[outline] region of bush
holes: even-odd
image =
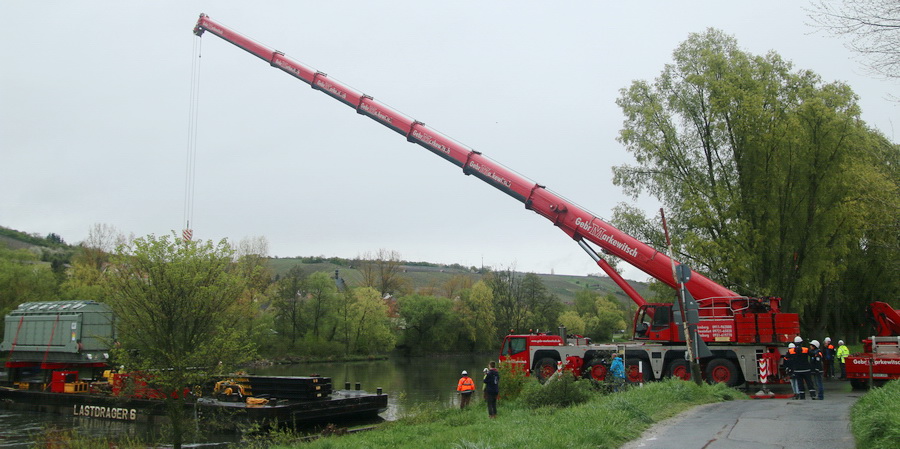
[[[532,409],[543,407],[566,407],[587,402],[593,394],[592,383],[585,381],[579,381],[569,372],[564,372],[560,376],[552,378],[542,385],[535,381],[527,385],[521,395],[525,404]]]
[[[873,389],[855,403],[850,409],[851,423],[851,430],[856,441],[857,447],[864,449],[894,448],[900,439],[900,390],[900,381],[895,380],[887,383],[884,387]]]
[[[500,361],[498,365],[498,371],[500,375],[500,389],[499,400],[510,401],[518,398],[525,386],[531,382],[537,381],[525,375],[527,374],[517,365]]]

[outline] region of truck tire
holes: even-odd
[[[538,379],[540,383],[543,383],[551,376],[557,371],[557,360],[549,357],[539,359],[535,366],[533,375]]]
[[[742,375],[733,361],[722,358],[716,358],[709,362],[705,372],[708,383],[723,383],[730,387],[734,387],[743,383]]]
[[[600,382],[605,381],[607,377],[608,373],[608,367],[601,358],[595,358],[590,361],[587,366],[584,372],[584,377],[590,379]]]
[[[858,379],[850,379],[850,382],[852,389],[857,390],[864,390],[868,389],[868,383],[866,380]]]
[[[676,378],[687,381],[691,381],[691,372],[690,363],[685,360],[674,360],[669,363],[666,372],[666,376],[669,377]]]
[[[637,383],[648,382],[654,379],[648,362],[644,361],[643,366],[643,373],[639,370],[641,359],[635,358],[625,360],[625,376],[627,382],[636,384]]]

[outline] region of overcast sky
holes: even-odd
[[[165,234],[184,227],[184,196],[195,22],[201,12],[239,32],[333,77],[465,144],[608,220],[616,203],[632,201],[611,183],[611,167],[633,161],[616,139],[624,119],[614,100],[635,79],[654,79],[671,60],[671,52],[691,34],[713,26],[735,37],[742,49],[758,55],[773,50],[800,69],[814,70],[826,81],[846,81],[860,97],[864,120],[896,143],[897,104],[885,98],[897,92],[897,83],[869,77],[837,38],[815,33],[807,24],[806,1],[423,1],[61,1],[3,0],[0,7],[0,199],[0,225],[40,235],[56,232],[71,244],[83,241],[94,224],[108,224],[129,235]],[[574,241],[520,203],[345,106],[211,34],[202,37],[193,227],[195,239],[266,237],[272,256],[336,256],[350,258],[382,248],[398,252],[403,259],[579,275],[601,271]],[[656,214],[660,205],[651,199],[640,199],[638,205]],[[627,268],[626,278],[645,279],[643,274]]]

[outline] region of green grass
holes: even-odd
[[[564,408],[552,407],[530,408],[518,400],[498,402],[498,418],[489,420],[483,401],[477,401],[466,410],[433,405],[412,416],[386,424],[375,430],[337,437],[326,437],[307,443],[271,446],[281,448],[322,449],[353,448],[388,448],[392,449],[434,447],[470,449],[490,449],[536,447],[595,448],[616,448],[637,437],[653,423],[673,416],[695,405],[747,397],[741,393],[721,385],[702,385],[676,380],[668,380],[630,389],[621,393],[607,394],[595,393],[586,403]]]
[[[895,449],[900,439],[900,381],[895,380],[888,383],[882,387],[873,389],[855,403],[850,410],[851,430],[859,449]]]

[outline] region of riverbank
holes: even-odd
[[[701,385],[675,380],[669,380],[632,388],[623,392],[611,394],[595,393],[588,402],[566,408],[546,407],[531,409],[520,399],[499,402],[497,419],[489,419],[482,401],[476,400],[467,410],[431,405],[411,412],[400,420],[383,424],[374,430],[348,435],[323,437],[311,442],[288,443],[284,437],[279,444],[269,444],[271,448],[320,449],[345,448],[388,448],[392,449],[434,447],[510,449],[526,447],[616,448],[636,438],[654,423],[668,418],[697,405],[746,398],[742,393],[721,385]]]

